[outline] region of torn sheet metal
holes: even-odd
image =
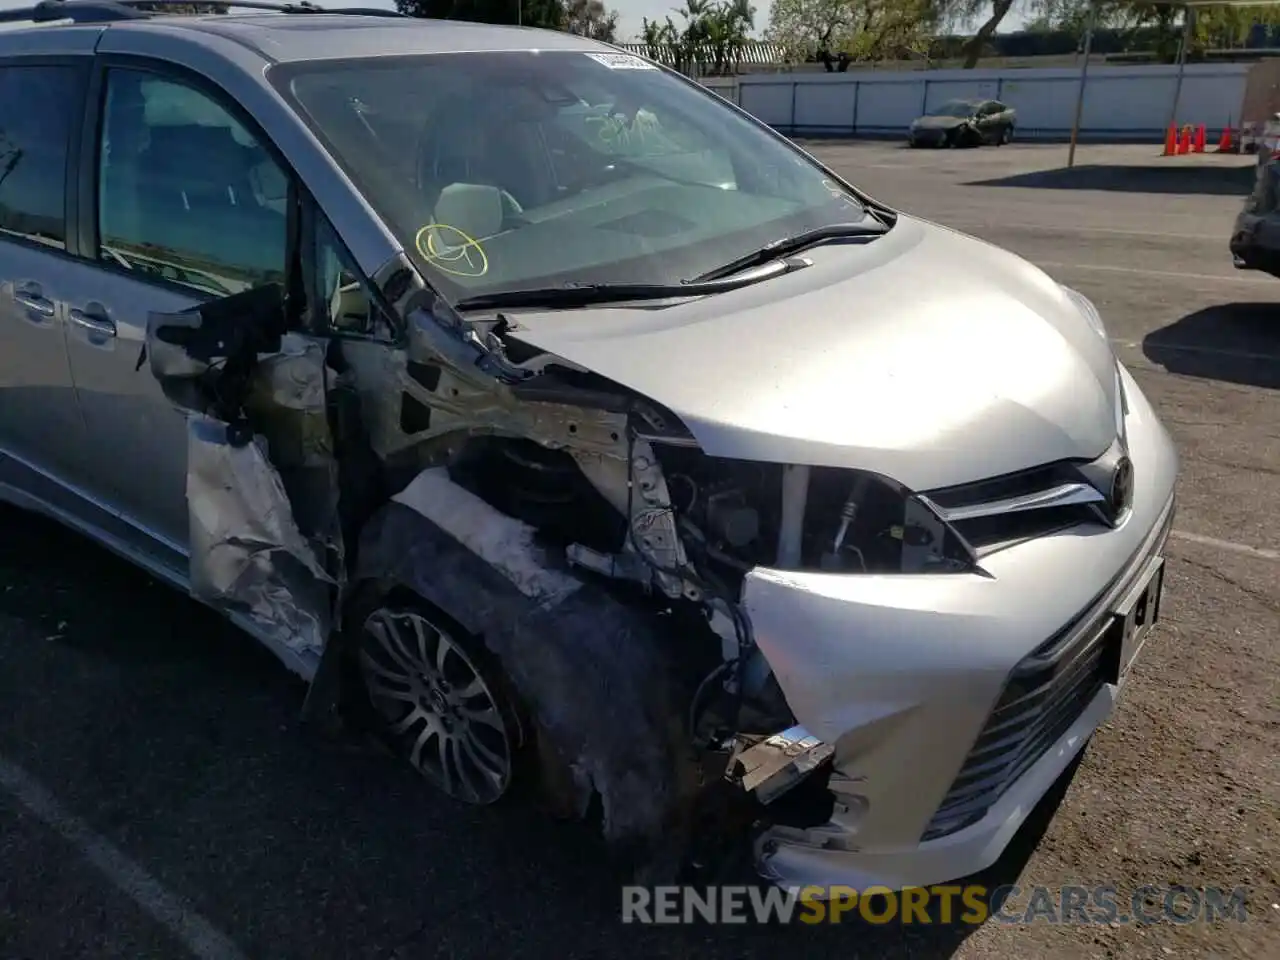
[[[167,396],[187,414],[188,428],[189,579],[191,595],[224,611],[245,616],[263,639],[277,647],[318,656],[324,649],[338,608],[344,558],[337,506],[337,469],[327,417],[325,343],[294,334],[282,335],[275,329],[283,315],[278,290],[243,293],[176,314],[154,314],[149,317],[146,349],[152,371]]]
[[[453,616],[496,655],[535,718],[539,736],[571,771],[574,796],[567,805],[584,812],[594,790],[601,796],[605,839],[650,850],[655,860],[682,856],[698,775],[683,717],[692,691],[683,689],[673,666],[679,639],[659,616],[645,617],[588,581],[569,591],[563,584],[579,580],[563,570],[532,576],[530,570],[548,563],[523,525],[456,486],[448,498],[417,496],[448,481],[436,474],[428,484],[406,490],[370,522],[361,538],[357,579],[404,585]],[[481,557],[472,549],[524,551],[517,557]],[[465,534],[472,525],[483,531],[483,537]],[[449,518],[434,516],[445,507]]]
[[[518,389],[491,369],[495,363],[514,374],[529,374],[496,358],[497,344],[483,344],[476,333],[454,316],[447,304],[437,298],[432,313],[418,308],[409,317],[406,348],[393,350],[377,342],[344,341],[342,354],[350,367],[349,378],[359,396],[372,447],[379,457],[386,461],[410,451],[421,451],[460,435],[491,434],[527,438],[550,448],[604,455],[623,461],[627,458],[626,416],[614,397],[597,397],[604,405],[598,408],[564,402],[563,394],[541,395],[530,384]],[[415,421],[405,416],[407,406],[429,412]],[[465,333],[448,326],[453,322],[464,326]]]
[[[244,613],[263,634],[291,650],[318,653],[322,651],[332,625],[333,579],[318,562],[312,545],[298,528],[281,479],[267,457],[265,440],[259,436],[243,446],[230,442],[227,422],[194,412],[188,414],[188,498],[190,521],[190,590],[194,597],[224,610]]]
[[[339,583],[345,562],[338,505],[339,493],[338,468],[328,416],[326,384],[335,376],[325,363],[326,343],[294,334],[283,337],[280,352],[261,359],[250,382],[245,411],[255,433],[265,439],[271,466],[279,473],[297,527],[310,542],[320,565]]]

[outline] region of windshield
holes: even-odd
[[[868,215],[860,202],[803,155],[724,104],[719,98],[640,58],[620,53],[523,51],[378,58],[275,68],[272,78],[442,292],[454,298],[573,283],[671,284],[703,274],[777,239],[828,224],[858,222]]]
[[[954,100],[944,104],[929,112],[931,116],[966,118],[973,114],[977,105],[968,101]]]

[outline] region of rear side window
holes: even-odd
[[[191,86],[147,71],[110,70],[99,154],[99,258],[151,278],[175,282],[218,297],[265,284],[285,282],[289,179],[265,147],[219,102]]]
[[[79,113],[79,72],[71,67],[53,66],[0,66],[0,236],[15,236],[60,248],[65,247],[65,187],[69,133]]]

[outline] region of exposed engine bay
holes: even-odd
[[[834,749],[797,726],[738,599],[744,575],[754,567],[872,574],[967,568],[966,546],[915,495],[883,477],[853,471],[717,459],[704,454],[677,418],[651,400],[524,344],[511,317],[465,318],[421,285],[408,264],[394,264],[382,277],[388,314],[408,319],[388,340],[312,332],[290,321],[278,287],[237,294],[192,312],[151,317],[147,347],[152,372],[191,423],[188,497],[192,516],[192,593],[319,662],[311,696],[321,698],[339,662],[346,604],[359,591],[409,589],[441,609],[491,648],[529,708],[537,738],[548,741],[566,807],[581,815],[598,795],[608,839],[645,846],[650,860],[677,863],[696,859],[700,818],[730,822],[703,809],[708,795],[750,804],[750,817],[820,824],[831,801],[822,784]]]

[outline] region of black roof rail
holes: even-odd
[[[297,0],[297,2],[268,2],[268,0],[207,0],[203,2],[188,0],[113,0],[124,5],[131,6],[138,4],[153,8],[161,8],[168,6],[203,6],[227,9],[245,9],[287,13],[335,14],[346,15],[363,15],[405,17],[397,11],[368,8],[326,8],[307,0]],[[86,0],[60,0],[64,3],[86,2]],[[153,13],[161,12],[161,9],[154,9]]]
[[[43,0],[32,7],[0,10],[0,22],[15,22],[26,21],[42,23],[69,19],[77,23],[95,23],[144,18],[150,15],[113,0],[72,0],[68,3],[62,0]]]
[[[0,22],[26,22],[43,23],[67,20],[77,23],[104,23],[129,19],[141,19],[164,14],[164,7],[207,7],[211,12],[224,13],[231,9],[246,9],[285,13],[329,14],[392,17],[405,17],[399,11],[371,8],[325,8],[305,0],[294,2],[275,3],[264,0],[163,0],[41,0],[32,7],[0,10]]]

